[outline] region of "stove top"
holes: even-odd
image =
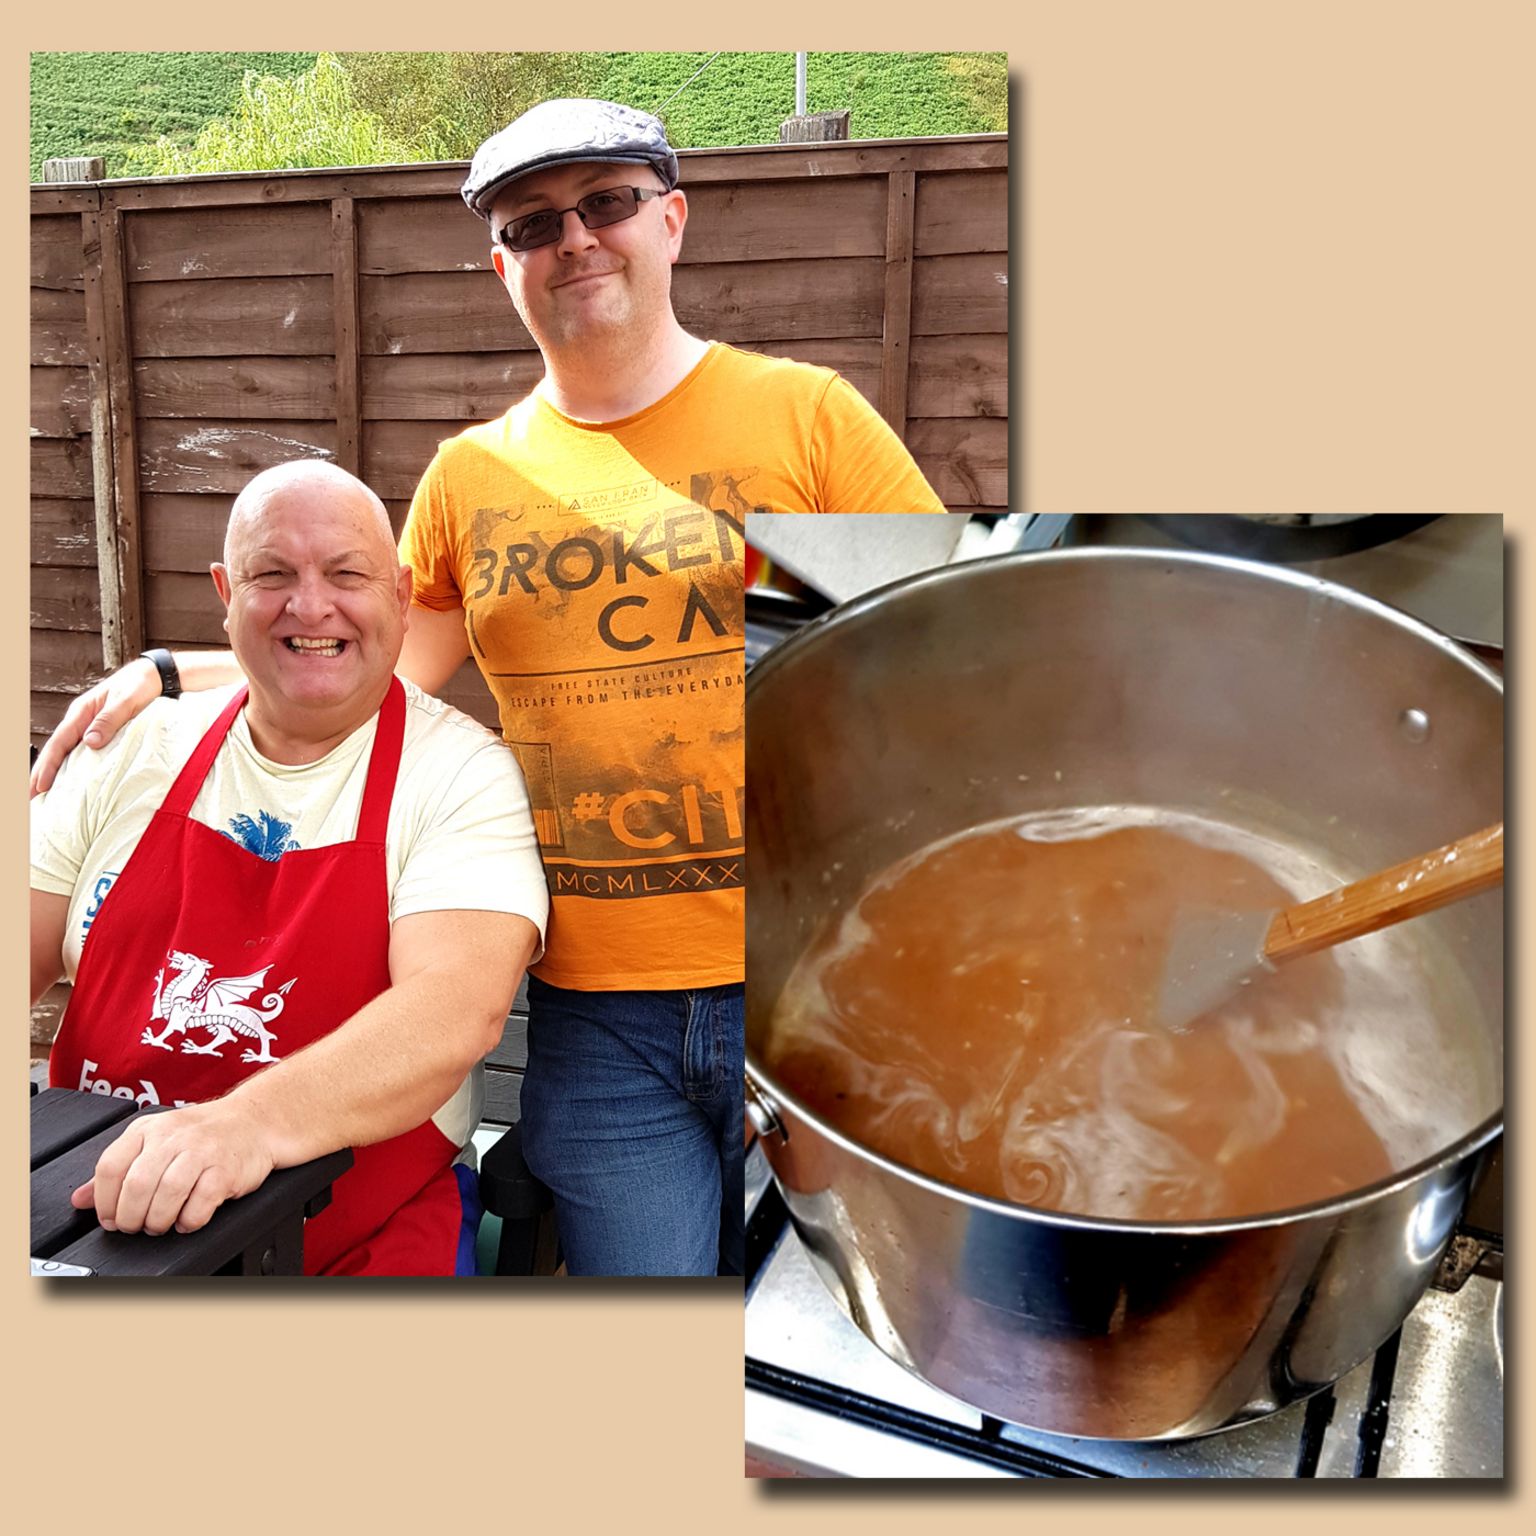
[[[749,1460],[788,1475],[819,1477],[1501,1478],[1503,1474],[1502,1156],[1496,1156],[1468,1207],[1435,1283],[1396,1334],[1333,1387],[1267,1418],[1222,1433],[1179,1442],[1092,1441],[1028,1430],[983,1415],[908,1373],[867,1340],[825,1287],[793,1229],[760,1149],[753,1147],[747,1164],[746,1438]],[[1502,527],[1498,518],[1447,517],[1382,549],[1315,564],[1316,573],[1383,597],[1475,645],[1484,658],[1502,663]],[[748,593],[748,664],[820,611],[817,604]],[[1065,542],[1164,544],[1139,518],[1077,519]]]

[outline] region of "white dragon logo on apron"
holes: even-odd
[[[183,1053],[222,1057],[221,1047],[242,1036],[259,1040],[259,1050],[245,1049],[240,1058],[245,1063],[266,1063],[280,1059],[270,1051],[276,1036],[265,1027],[283,1011],[286,995],[297,980],[296,976],[262,997],[259,1008],[246,1001],[263,985],[271,966],[242,977],[212,978],[213,962],[179,950],[167,955],[168,967],[176,975],[167,986],[165,966],[157,973],[151,1019],[167,1021],[158,1037],[151,1026],[141,1033],[141,1044],[173,1051],[169,1036],[199,1029],[210,1031],[211,1037],[204,1045],[183,1037],[180,1047]]]

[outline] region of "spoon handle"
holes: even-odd
[[[1274,962],[1310,953],[1406,920],[1500,884],[1503,877],[1503,822],[1311,900],[1279,911],[1272,921],[1263,944],[1264,957]]]

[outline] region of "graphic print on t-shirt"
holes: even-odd
[[[272,813],[259,809],[256,820],[244,813],[232,817],[223,835],[257,856],[269,862],[276,862],[283,854],[300,849],[301,845],[291,836],[293,823],[282,820]]]
[[[592,492],[530,518],[522,509],[480,509],[473,518],[473,562],[463,594],[470,642],[499,702],[505,732],[526,778],[552,894],[617,900],[742,886],[742,711],[738,691],[743,687],[742,521],[730,513],[691,505],[629,515],[622,510],[633,494],[656,495],[652,483]]]

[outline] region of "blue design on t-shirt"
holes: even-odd
[[[81,938],[82,946],[101,907],[108,893],[120,872],[107,870],[99,876],[94,886],[91,900],[83,917]]]
[[[290,836],[293,823],[282,821],[267,811],[260,810],[257,821],[242,813],[230,819],[229,830],[222,834],[264,860],[275,862],[285,853],[300,849],[300,844]]]

